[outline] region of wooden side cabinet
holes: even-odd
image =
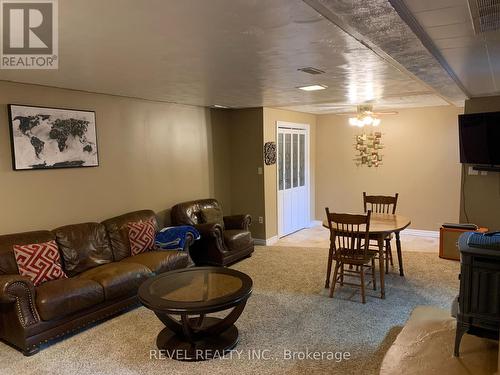
[[[483,233],[488,232],[488,228],[482,227],[475,231],[453,228],[448,228],[440,227],[440,236],[439,257],[444,259],[455,260],[460,260],[460,252],[458,248],[458,240],[461,234],[468,232],[478,232]]]

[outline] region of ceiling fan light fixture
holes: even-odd
[[[362,120],[364,125],[372,125],[373,121],[373,117],[371,115],[368,115],[364,116]]]
[[[371,105],[358,105],[357,117],[349,117],[349,125],[354,126],[361,127],[368,126],[372,126],[376,127],[380,125],[381,119],[377,117],[373,110]]]
[[[349,118],[349,125],[359,127],[370,126],[372,126],[376,127],[380,125],[381,121],[381,119],[374,117],[370,115],[361,115],[357,117],[353,117]]]
[[[360,127],[360,128],[364,126],[365,126],[364,120],[362,118],[356,117],[352,117],[350,118],[349,119],[349,123],[351,126]]]

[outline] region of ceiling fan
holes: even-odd
[[[362,127],[366,125],[379,126],[381,122],[379,116],[390,115],[395,115],[399,113],[395,111],[381,111],[373,112],[373,105],[369,104],[357,105],[357,112],[345,112],[337,113],[335,114],[340,115],[353,116],[349,118],[349,124],[352,126]]]

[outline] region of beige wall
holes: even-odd
[[[230,111],[230,133],[231,153],[230,157],[231,165],[231,210],[232,214],[250,214],[253,219],[251,227],[252,235],[258,239],[265,239],[266,234],[265,231],[264,223],[259,223],[258,217],[264,217],[265,210],[264,203],[264,176],[258,174],[258,168],[263,168],[262,140],[263,136],[262,115],[262,108],[256,108],[254,109],[242,109]]]
[[[310,214],[311,220],[314,220],[315,214],[315,190],[316,172],[315,168],[316,164],[316,126],[317,116],[310,114],[284,110],[271,108],[264,108],[264,135],[263,144],[266,142],[277,142],[276,137],[276,125],[277,121],[291,122],[295,123],[310,124],[310,199]],[[265,210],[266,240],[278,235],[277,187],[277,164],[264,167],[265,191]]]
[[[311,218],[322,219],[324,207],[352,211],[361,209],[361,192],[365,189],[375,193],[391,193],[397,191],[401,194],[400,212],[412,217],[414,229],[436,229],[442,221],[458,221],[460,177],[456,118],[459,109],[445,108],[402,110],[399,115],[384,118],[382,129],[386,146],[384,164],[380,169],[357,168],[352,160],[354,153],[352,146],[355,130],[347,125],[343,116],[319,116],[270,108],[235,110],[208,110],[198,107],[162,103],[29,85],[0,82],[0,112],[5,124],[0,130],[0,195],[2,199],[0,223],[0,233],[53,228],[64,224],[100,220],[132,210],[149,208],[161,213],[179,201],[215,196],[222,202],[226,214],[250,213],[254,219],[252,230],[255,238],[268,239],[277,235],[276,165],[263,166],[263,143],[276,140],[276,121],[283,121],[310,124],[311,160]],[[10,142],[7,120],[7,107],[11,103],[96,110],[100,166],[94,168],[12,172]],[[263,168],[263,176],[256,173],[259,167]],[[264,224],[259,224],[258,216],[264,217]]]
[[[214,197],[222,204],[225,215],[236,214],[250,214],[253,218],[251,227],[252,235],[257,239],[265,239],[265,230],[264,223],[259,223],[259,217],[264,218],[265,211],[264,206],[264,176],[258,174],[258,169],[263,167],[262,141],[263,137],[263,122],[262,108],[252,108],[248,109],[210,109],[213,151],[214,189]]]
[[[228,215],[232,213],[231,204],[231,133],[230,110],[216,109],[210,109],[211,140],[212,148],[213,189],[213,197],[217,199],[222,206],[224,214]]]
[[[318,116],[316,151],[316,217],[323,220],[325,206],[335,211],[343,211],[347,212],[362,211],[362,191],[374,194],[392,194],[399,192],[398,212],[411,218],[412,222],[411,228],[423,230],[437,230],[442,222],[456,222],[459,217],[460,172],[457,117],[461,110],[453,107],[424,108],[400,110],[398,115],[383,117],[382,124],[379,129],[383,132],[382,140],[385,145],[383,165],[379,168],[357,167],[354,162],[354,136],[360,131],[348,125],[346,117],[331,115]]]
[[[0,129],[0,194],[1,200],[0,233],[53,228],[65,224],[89,221],[98,221],[133,210],[148,208],[161,212],[180,201],[211,196],[212,177],[210,171],[211,156],[209,133],[208,111],[200,107],[176,105],[28,85],[0,82],[0,116],[3,120]],[[95,168],[25,171],[13,171],[11,165],[11,154],[7,115],[7,103],[87,109],[96,111],[100,166]]]
[[[487,227],[491,230],[500,230],[500,173],[496,172],[487,172],[487,175],[467,175],[468,165],[464,165],[463,173],[465,178],[464,185],[463,198],[464,196],[467,210],[467,217],[464,211],[464,202],[461,198],[461,207],[460,222],[467,222],[468,216],[469,222],[479,225]],[[491,112],[500,111],[500,96],[492,97],[473,98],[465,102],[465,113],[470,113]]]
[[[235,109],[229,110],[211,109],[211,134],[213,147],[214,195],[223,205],[225,214],[232,214],[249,213],[253,216],[252,231],[253,236],[258,239],[268,239],[277,235],[277,192],[276,165],[266,166],[263,159],[263,146],[265,142],[276,141],[276,121],[283,121],[310,124],[311,158],[311,218],[314,218],[315,144],[315,137],[316,115],[269,108],[257,108],[253,109]],[[263,174],[258,174],[258,167],[263,168]],[[259,217],[264,219],[264,223],[259,223]]]

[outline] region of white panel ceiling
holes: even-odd
[[[301,0],[209,0],[170,1],[154,0],[145,1],[129,0],[59,0],[59,69],[54,71],[30,70],[13,71],[0,70],[0,79],[155,100],[206,106],[217,104],[233,107],[275,106],[279,107],[331,103],[333,112],[335,106],[351,106],[368,101],[386,106],[400,105],[402,98],[408,97],[412,105],[447,104],[433,88],[391,63],[325,18]],[[328,89],[317,92],[302,92],[295,87],[310,84],[327,84]],[[298,68],[310,66],[324,70],[325,74],[315,76],[297,71]],[[497,56],[500,51],[492,50]],[[449,53],[461,53],[457,50]]]
[[[475,35],[472,20],[467,0],[404,0],[405,4],[434,43],[436,47],[467,91],[470,96],[484,96],[500,94],[500,31],[491,32]]]

